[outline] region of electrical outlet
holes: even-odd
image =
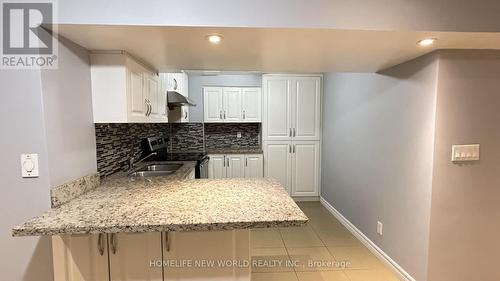
[[[383,223],[379,221],[377,221],[377,233],[382,236],[383,234]]]
[[[242,136],[241,132],[237,132],[237,138],[241,138]]]

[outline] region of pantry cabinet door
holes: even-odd
[[[162,281],[162,267],[153,265],[155,261],[162,261],[162,241],[160,232],[153,232],[149,233],[121,233],[109,235],[109,249],[110,271],[111,281],[134,281],[138,280],[157,281]]]
[[[262,107],[261,88],[242,88],[242,122],[262,122]]]
[[[294,141],[292,144],[292,196],[319,196],[319,185],[320,163],[320,145],[318,141]]]
[[[221,87],[204,87],[204,122],[224,122],[223,115],[223,93]]]
[[[100,235],[74,235],[52,236],[54,276],[54,281],[108,281],[108,265],[107,236],[105,233]]]
[[[245,155],[245,178],[263,178],[263,155],[259,154],[253,154],[249,155]]]
[[[224,113],[223,111],[224,122],[241,122],[242,118],[242,88],[223,87],[223,107]]]
[[[244,168],[245,170],[244,163],[244,155],[228,155],[226,156],[227,162],[227,168],[226,166],[227,172],[227,178],[244,178]]]
[[[263,139],[271,141],[287,140],[291,139],[292,126],[291,125],[291,111],[290,94],[291,96],[290,87],[290,80],[286,77],[264,77],[263,83],[264,87],[264,103],[263,114],[264,118],[263,123]]]
[[[312,140],[319,141],[321,137],[321,77],[299,77],[293,79],[292,110],[293,114],[292,127],[292,140]]]
[[[287,192],[291,193],[291,155],[292,151],[291,142],[287,141],[269,141],[264,143],[264,174],[265,178],[273,178],[277,180],[283,185]]]
[[[208,177],[214,179],[219,179],[226,178],[226,157],[223,155],[209,155],[209,162],[208,169],[209,169],[208,173]]]

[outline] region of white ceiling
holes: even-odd
[[[404,31],[375,31],[316,29],[241,28],[133,26],[99,25],[59,25],[57,32],[67,38],[90,50],[124,50],[148,63],[161,72],[181,70],[210,70],[276,72],[307,72],[311,73],[330,72],[375,72],[409,60],[437,49],[500,49],[500,33],[430,32]],[[424,48],[416,45],[417,40],[429,37],[439,38],[435,46]],[[212,33],[222,34],[224,39],[220,45],[212,45],[205,40],[205,36]]]

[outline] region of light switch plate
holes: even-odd
[[[476,161],[480,160],[480,145],[478,144],[469,144],[467,145],[453,145],[452,148],[452,157],[451,161],[453,162],[457,162]]]
[[[237,132],[237,138],[241,138],[242,136],[241,132]]]
[[[33,153],[31,154],[21,154],[21,167],[22,177],[25,178],[31,178],[38,177],[39,175],[38,158],[38,154]]]

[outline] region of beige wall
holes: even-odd
[[[428,281],[468,280],[500,281],[500,103],[500,51],[447,51],[440,54],[437,104],[432,201]],[[451,144],[481,143],[481,159],[479,163],[468,165],[451,164]]]

